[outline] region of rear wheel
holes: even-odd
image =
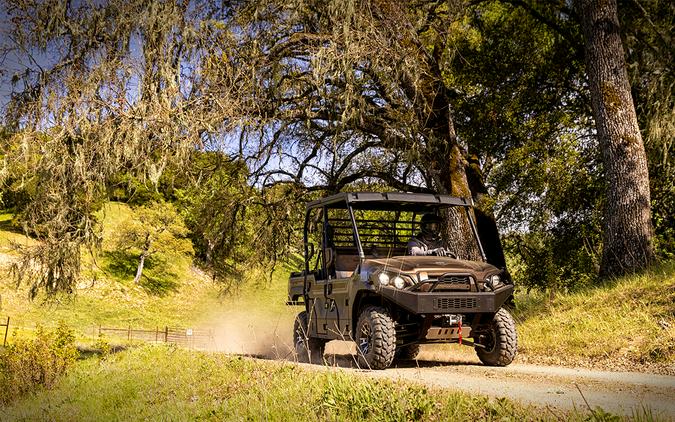
[[[410,344],[405,346],[398,348],[395,355],[396,358],[402,360],[414,360],[419,353],[420,349],[420,344]]]
[[[489,366],[507,366],[512,362],[517,353],[517,336],[515,323],[510,313],[501,307],[485,330],[480,329],[479,344],[485,347],[476,346],[475,349],[478,356],[482,363]]]
[[[357,324],[356,333],[356,341],[359,364],[364,368],[377,369],[384,369],[390,366],[394,358],[396,347],[396,335],[394,322],[385,308],[373,306],[368,306],[361,313]]]
[[[326,341],[322,339],[309,337],[307,312],[305,310],[296,316],[294,327],[294,342],[296,355],[299,362],[310,363],[322,363],[322,360]]]

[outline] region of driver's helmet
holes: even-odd
[[[442,220],[438,215],[431,213],[427,213],[422,216],[420,223],[421,227],[421,231],[423,235],[438,237],[440,233],[441,224]]]

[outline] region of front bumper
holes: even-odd
[[[514,289],[514,285],[504,285],[491,292],[424,292],[400,290],[393,287],[383,287],[380,291],[381,295],[414,314],[423,314],[427,315],[440,314],[471,313],[496,313],[512,293]]]

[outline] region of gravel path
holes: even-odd
[[[504,396],[523,402],[563,409],[583,409],[599,407],[616,414],[630,415],[642,406],[649,408],[657,415],[675,420],[675,377],[670,376],[623,372],[618,373],[601,371],[515,364],[505,368],[492,368],[471,364],[453,364],[425,366],[426,362],[419,362],[420,366],[392,368],[385,371],[369,371],[370,376],[418,382],[429,386],[458,389],[498,397]]]
[[[547,407],[555,414],[555,409],[578,409],[583,411],[600,407],[604,410],[621,415],[631,416],[639,412],[642,407],[650,409],[653,415],[663,419],[675,421],[675,376],[649,374],[637,372],[616,372],[523,364],[514,363],[507,367],[497,368],[483,366],[472,353],[461,354],[452,361],[440,361],[435,353],[421,351],[418,361],[396,362],[394,367],[381,371],[372,371],[355,368],[352,346],[329,346],[326,357],[329,366],[307,365],[312,368],[328,370],[342,370],[365,376],[420,383],[430,387],[455,389],[497,397],[507,397],[524,403]]]

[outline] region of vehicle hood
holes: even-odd
[[[448,257],[428,256],[398,256],[400,257],[366,259],[362,264],[361,271],[369,274],[378,270],[385,270],[404,273],[413,273],[426,272],[429,274],[442,274],[450,272],[459,273],[474,273],[478,275],[497,272],[500,270],[494,266],[485,262],[462,260]]]

